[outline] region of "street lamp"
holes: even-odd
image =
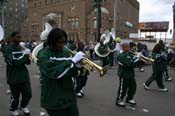
[[[101,41],[100,40],[101,33],[100,32],[102,25],[101,21],[102,23],[101,18],[101,14],[102,10],[101,12],[102,1],[103,2],[107,0],[92,0],[93,5],[96,9],[97,7],[97,13],[98,17],[97,15],[98,19],[97,17],[98,25],[98,29],[97,27],[98,31],[98,35],[97,42]]]

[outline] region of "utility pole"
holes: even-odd
[[[118,15],[117,17],[117,13],[118,9],[117,10],[118,1],[116,0],[114,0],[114,19],[112,20],[114,20],[113,24],[113,28],[114,28],[116,34],[116,27],[117,21],[119,17]]]
[[[98,16],[97,20],[98,24],[98,29],[97,27],[98,31],[97,29],[98,35],[97,42],[101,41],[100,40],[101,32],[102,23],[101,18],[102,11],[101,10],[102,2],[107,1],[105,0],[92,0],[93,5],[97,10],[97,18]]]

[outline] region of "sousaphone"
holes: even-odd
[[[37,62],[37,57],[37,56],[40,50],[44,48],[44,41],[46,41],[49,34],[52,29],[52,26],[48,23],[46,23],[45,26],[45,30],[41,33],[40,38],[42,42],[34,48],[32,52],[32,56],[36,58],[36,60],[33,62]]]
[[[106,38],[104,42],[105,45],[108,46],[108,47],[110,51],[110,52],[114,52],[115,50],[116,45],[115,38],[115,29],[113,28],[112,27],[111,32],[109,31],[106,32]],[[111,45],[110,41],[112,37],[113,41],[112,39],[112,45],[109,46],[109,42]]]

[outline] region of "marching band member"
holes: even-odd
[[[89,71],[83,67],[81,65],[77,64],[77,69],[78,67],[79,74],[76,78],[76,93],[77,97],[83,97],[84,93],[82,89],[84,89],[82,88],[86,86],[84,85],[86,85],[89,73]],[[84,54],[84,43],[81,41],[79,41],[77,47],[78,47],[77,52],[82,51]]]
[[[117,58],[120,52],[121,48],[121,41],[120,37],[118,37],[115,39],[116,43],[114,57],[115,62],[114,60],[115,64],[117,64]]]
[[[137,46],[137,54],[143,54],[143,45],[140,43],[138,43]],[[142,72],[144,71],[143,64],[144,66],[144,62],[141,60],[140,60],[137,67],[141,70],[139,71]]]
[[[79,52],[72,58],[69,56],[71,55],[69,51],[64,47],[66,43],[67,39],[67,35],[66,32],[58,28],[53,28],[49,33],[47,40],[47,44],[48,46],[42,50],[38,56],[38,63],[37,61],[41,74],[41,106],[48,112],[49,116],[78,116],[79,114],[77,104],[76,96],[73,84],[72,77],[76,76],[77,74],[77,69],[74,65],[79,62],[83,58],[85,54],[83,52]]]
[[[112,68],[113,68],[114,62],[114,51],[111,51],[109,55],[108,56],[109,67]],[[107,42],[107,46],[110,47],[108,48],[112,50],[115,49],[116,45],[116,43],[113,38],[114,37],[110,36],[110,39],[108,43]]]
[[[161,39],[159,42],[159,43],[161,46],[161,50],[164,54],[165,52],[166,57],[166,61],[167,61],[165,64],[165,68],[164,75],[163,75],[165,79],[165,81],[172,81],[172,79],[173,78],[169,77],[168,70],[168,66],[167,68],[168,62],[168,58],[166,54],[168,51],[166,51],[165,45]]]
[[[144,83],[144,89],[146,90],[150,90],[149,85],[155,80],[158,86],[160,91],[164,92],[168,92],[168,89],[164,86],[163,81],[163,74],[165,70],[166,58],[166,57],[165,53],[161,51],[161,46],[160,44],[156,44],[154,48],[153,47],[152,56],[155,60],[152,66],[153,68],[153,73],[149,79]]]
[[[136,103],[133,99],[136,91],[136,82],[135,77],[134,68],[136,65],[138,61],[141,56],[141,55],[136,57],[135,59],[130,53],[130,48],[129,44],[125,43],[123,43],[122,46],[123,52],[119,54],[118,59],[119,68],[118,69],[119,82],[118,95],[116,99],[116,105],[122,107],[126,106],[125,105],[125,102],[124,104],[123,100],[127,92],[126,104],[127,103],[132,105],[136,105]]]
[[[107,51],[107,47],[108,46],[104,45],[105,36],[101,36],[100,40],[99,53],[102,54],[104,54],[109,51]],[[108,65],[108,63],[107,56],[105,57],[100,57],[100,58],[102,62],[102,67],[104,67]]]
[[[17,32],[13,32],[10,39],[11,43],[7,46],[6,45],[5,54],[5,59],[7,66],[7,83],[9,84],[11,92],[10,109],[12,116],[19,116],[18,108],[19,102],[20,94],[22,94],[22,98],[19,109],[24,113],[24,114],[29,115],[30,113],[27,107],[28,104],[32,96],[31,87],[28,70],[27,69],[25,65],[28,64],[30,64],[29,55],[32,52],[28,49],[27,49],[23,51],[22,50],[19,44],[20,42],[21,37],[19,33]]]

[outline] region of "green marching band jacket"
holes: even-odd
[[[166,68],[166,57],[163,57],[161,56],[162,52],[153,52],[152,54],[152,58],[155,59],[155,60],[153,64],[153,72],[157,73],[155,72],[161,72],[165,70]]]
[[[13,85],[21,83],[29,82],[29,74],[27,69],[25,65],[28,64],[30,64],[29,56],[28,55],[24,55],[23,51],[20,50],[22,49],[18,47],[12,44],[13,45],[7,45],[5,49],[5,53],[4,58],[5,56],[5,61],[7,64],[7,70],[6,68],[7,74],[7,83]]]
[[[69,51],[66,49],[61,50],[63,51],[58,52],[54,52],[49,49],[50,48],[45,48],[39,53],[38,57],[38,61],[37,63],[39,67],[41,74],[41,106],[44,108],[53,110],[56,109],[63,109],[69,107],[74,104],[76,104],[76,99],[73,82],[72,77],[74,77],[77,73],[77,69],[71,59]]]
[[[114,42],[109,42],[107,45],[108,48],[109,46],[110,50],[111,50],[115,49],[116,45],[117,44],[113,41]]]
[[[139,60],[138,58],[134,58],[133,55],[132,55],[129,53],[128,53],[122,52],[124,53],[120,53],[118,57],[119,68],[118,69],[118,76],[126,79],[134,78],[135,76],[134,69],[136,66]]]

